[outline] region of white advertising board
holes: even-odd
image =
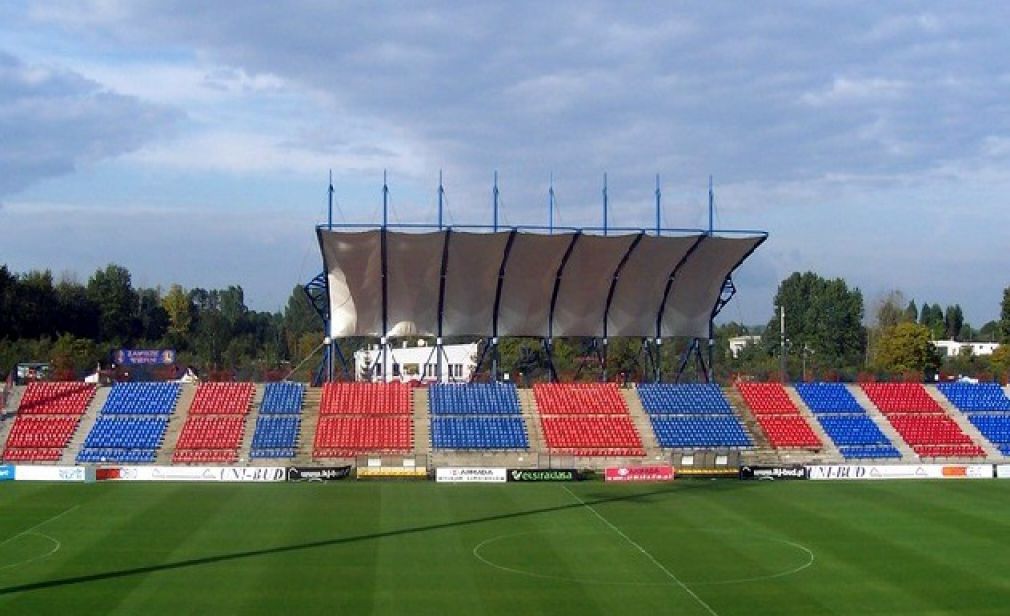
[[[1010,478],[1010,465],[1006,464],[995,465],[995,475],[997,478],[1004,479]]]
[[[59,481],[82,482],[86,481],[87,477],[87,473],[85,467],[75,466],[31,466],[17,465],[15,471],[15,481]]]
[[[820,465],[807,467],[809,480],[876,480],[899,479],[987,479],[993,477],[993,466],[988,464],[925,464],[921,465]]]
[[[507,473],[505,468],[454,468],[440,468],[436,469],[436,482],[441,483],[469,483],[473,482],[486,483],[504,483],[507,479]]]
[[[286,467],[194,467],[172,466],[130,466],[118,468],[118,476],[107,476],[103,479],[125,481],[194,481],[217,482],[278,482],[286,480]]]

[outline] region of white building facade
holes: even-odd
[[[408,346],[405,341],[398,347],[390,345],[386,350],[384,363],[381,347],[376,345],[354,352],[355,379],[359,381],[386,382],[470,382],[476,368],[479,351],[478,343],[451,345],[443,345],[439,353],[437,347],[429,345],[423,340],[419,340],[416,346]]]

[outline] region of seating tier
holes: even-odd
[[[798,410],[781,384],[775,383],[762,383],[740,382],[736,386],[744,400],[755,415],[766,413],[774,414],[797,413]]]
[[[189,411],[189,416],[200,415],[245,415],[249,413],[255,390],[253,383],[228,383],[210,382],[199,384]]]
[[[955,407],[962,411],[969,413],[974,412],[1010,412],[1010,399],[1006,395],[1003,389],[996,383],[969,383],[953,382],[951,383],[940,383],[937,387]]]
[[[822,444],[819,438],[805,421],[803,417],[798,414],[791,415],[757,414],[756,419],[766,434],[771,445],[776,448],[820,448]]]
[[[693,414],[710,415],[719,414],[732,415],[732,410],[718,384],[657,384],[640,384],[637,388],[638,395],[646,412],[652,414],[688,415]]]
[[[669,448],[747,447],[752,446],[752,441],[740,421],[734,416],[717,415],[713,416],[677,416],[651,415],[650,419],[660,447]]]
[[[576,414],[599,415],[628,415],[628,408],[616,384],[612,383],[537,383],[533,388],[537,406],[541,415],[567,415]]]
[[[517,415],[521,413],[521,409],[517,390],[514,384],[506,383],[476,383],[472,384],[432,384],[429,388],[429,402],[431,413],[435,415],[458,414],[493,415]]]
[[[525,425],[520,416],[498,417],[467,416],[469,417],[436,417],[432,419],[431,426],[432,444],[435,449],[527,449],[529,445]]]
[[[176,382],[157,383],[149,382],[137,382],[135,383],[118,383],[113,386],[106,401],[101,410],[101,415],[169,415],[173,413],[181,390],[180,384]]]
[[[629,416],[541,415],[541,422],[547,447],[554,453],[584,456],[644,456],[641,440]]]
[[[321,415],[345,414],[358,415],[409,415],[412,411],[411,388],[408,384],[395,383],[327,383],[323,389],[320,411]]]
[[[902,437],[918,455],[928,457],[984,457],[984,451],[971,440],[954,421],[945,415],[929,414],[891,414],[888,419]]]
[[[865,413],[865,411],[859,404],[844,384],[838,383],[800,383],[795,385],[795,389],[809,408],[816,414],[849,413]]]
[[[943,410],[920,383],[862,383],[861,387],[877,408],[886,415],[897,413],[910,413],[943,414]]]
[[[18,408],[18,415],[82,415],[93,397],[96,389],[94,385],[76,382],[38,382],[31,383],[26,387]]]
[[[321,416],[316,431],[314,446],[314,457],[321,458],[346,457],[368,453],[406,453],[411,450],[413,439],[411,418],[406,416],[335,416]]]
[[[293,457],[300,426],[300,418],[283,415],[261,415],[257,420],[251,448],[251,456],[255,458],[288,458]]]
[[[305,392],[304,384],[291,382],[276,382],[265,385],[264,395],[260,407],[260,414],[265,415],[300,415]]]

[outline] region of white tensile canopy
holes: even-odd
[[[632,337],[707,337],[712,313],[727,277],[765,239],[766,235],[728,236],[703,234],[659,236],[642,233],[601,236],[573,232],[545,235],[512,230],[486,233],[451,230],[417,233],[378,229],[359,232],[335,231],[319,228],[318,233],[328,285],[331,337],[423,335],[427,336]]]

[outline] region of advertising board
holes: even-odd
[[[0,481],[13,480],[15,479],[15,466],[11,465],[0,465]]]
[[[574,469],[509,469],[507,472],[507,481],[512,482],[562,482],[577,481],[581,479],[579,472]]]
[[[612,481],[635,482],[646,481],[668,481],[673,480],[675,475],[674,468],[668,465],[653,465],[649,466],[609,467],[605,469],[605,481]]]
[[[349,464],[344,466],[316,467],[288,467],[286,477],[287,481],[309,481],[318,482],[343,480],[350,476],[352,468]]]
[[[504,483],[506,480],[506,468],[501,468],[448,467],[450,468],[437,468],[435,477],[437,483]]]
[[[97,473],[99,480],[146,481],[245,482],[278,482],[286,480],[286,467],[185,467],[163,466],[128,466],[116,468],[100,469]]]
[[[87,478],[87,473],[85,467],[75,466],[31,466],[17,465],[13,474],[16,481],[51,481],[84,482]]]
[[[739,478],[743,480],[802,480],[807,478],[806,469],[801,466],[768,466],[746,465],[739,468]]]
[[[176,351],[172,349],[118,349],[113,352],[112,356],[115,363],[122,365],[170,365],[175,363],[176,357]]]
[[[422,467],[362,467],[358,466],[356,470],[356,478],[360,479],[383,478],[408,478],[423,479],[427,478],[427,470]]]
[[[1010,465],[1006,464],[995,465],[995,474],[996,478],[1005,479],[1010,478]]]
[[[993,477],[993,466],[988,464],[924,464],[922,465],[824,465],[807,467],[808,478],[812,480],[878,480],[901,479],[985,479]]]

